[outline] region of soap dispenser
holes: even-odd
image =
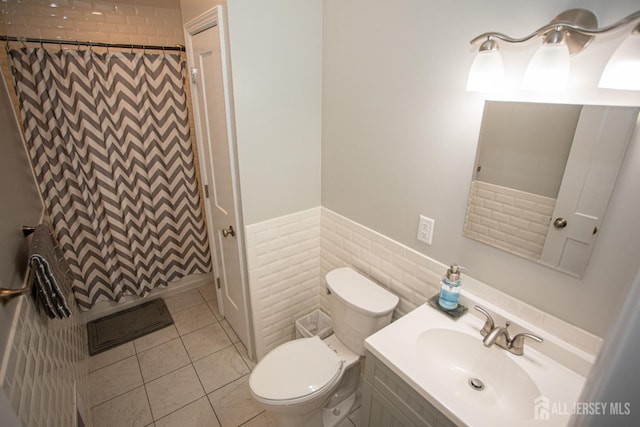
[[[456,264],[452,264],[441,281],[439,298],[438,303],[444,310],[453,310],[457,308],[459,300],[461,283],[460,280],[460,267]]]

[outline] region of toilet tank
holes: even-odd
[[[330,271],[325,277],[327,285],[330,291],[329,299],[331,312],[333,330],[340,341],[357,354],[364,355],[364,340],[369,336],[390,323],[392,314],[399,301],[398,297],[352,269],[345,267]]]

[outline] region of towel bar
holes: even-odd
[[[18,289],[14,289],[0,288],[0,302],[5,303],[13,297],[16,296],[22,295],[30,292],[31,290],[30,286],[26,286]]]
[[[31,268],[29,268],[29,272],[26,286],[21,288],[16,289],[0,288],[0,303],[3,305],[7,303],[11,299],[16,296],[24,295],[25,294],[31,292],[32,274]],[[23,236],[26,237],[31,234],[35,231],[35,227],[27,226],[22,225],[22,230]]]

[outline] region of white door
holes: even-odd
[[[637,119],[638,109],[622,107],[584,106],[580,116],[554,211],[546,238],[541,258],[541,262],[568,273],[581,277],[586,268],[623,160]]]
[[[222,8],[218,6],[206,15],[210,18],[203,23],[202,16],[185,25],[187,32],[187,50],[189,55],[192,92],[202,178],[205,185],[205,208],[207,216],[210,244],[217,268],[215,274],[218,283],[221,312],[252,355],[253,351],[248,328],[249,322],[248,294],[246,285],[242,222],[239,216],[240,209],[235,157],[236,157],[231,91],[231,84],[229,80],[227,53],[222,22]]]

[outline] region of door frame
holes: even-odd
[[[189,71],[195,66],[193,57],[192,36],[218,25],[220,38],[222,56],[221,60],[225,102],[225,107],[230,160],[232,189],[234,196],[234,206],[237,224],[236,236],[238,243],[238,253],[240,264],[240,273],[247,329],[247,353],[252,360],[255,356],[255,345],[247,270],[244,229],[239,182],[235,121],[229,52],[228,32],[225,24],[226,18],[222,4],[210,9],[184,24],[186,50],[188,67],[187,74],[191,90],[192,110],[196,124],[195,129],[198,157],[202,179],[201,185],[212,173],[213,168],[208,159],[199,154],[205,152],[203,136],[198,125],[201,119],[200,112],[194,106],[197,94],[193,89],[193,81]],[[207,227],[209,244],[212,254],[216,287],[216,292],[220,314],[224,316],[224,309],[222,291],[218,285],[220,268],[217,262],[217,250],[215,238],[216,234],[211,210],[208,203],[204,203],[207,220]]]

